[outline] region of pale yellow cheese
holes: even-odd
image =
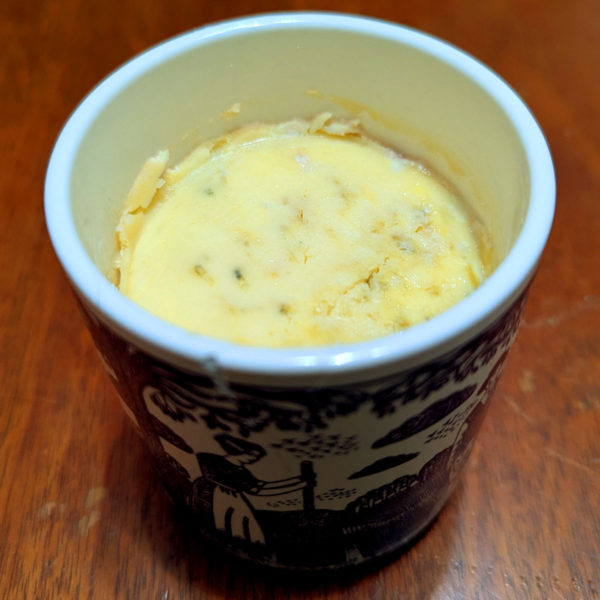
[[[325,113],[311,122],[296,120],[276,125],[251,125],[202,145],[178,166],[164,170],[168,157],[163,150],[145,165],[129,195],[117,230],[120,252],[117,261],[120,291],[149,311],[190,331],[247,345],[276,347],[330,344],[363,340],[391,333],[433,317],[464,298],[484,279],[485,271],[472,222],[460,200],[443,183],[419,165],[360,135],[357,123],[341,123]]]

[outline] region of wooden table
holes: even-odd
[[[388,0],[274,3],[262,0],[151,2],[140,0],[74,0],[30,2],[3,0],[0,4],[0,225],[0,358],[0,599],[72,599],[304,598],[435,599],[463,598],[600,598],[600,76],[600,3],[596,0],[516,0],[395,2]],[[74,106],[97,81],[132,55],[167,37],[214,20],[260,11],[309,8],[358,12],[407,24],[442,37],[470,52],[499,72],[527,101],[547,135],[555,161],[558,183],[558,203],[554,228],[533,287],[520,333],[460,486],[429,532],[409,550],[376,567],[327,580],[288,579],[232,562],[194,538],[172,507],[161,487],[101,365],[47,238],[42,211],[42,189],[47,158],[60,128]]]

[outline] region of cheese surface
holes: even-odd
[[[119,253],[116,263],[120,291],[150,312],[193,332],[246,345],[274,347],[320,345],[358,341],[386,335],[431,318],[461,300],[480,284],[486,275],[472,221],[459,198],[424,167],[361,135],[357,123],[334,121],[326,113],[311,121],[295,120],[275,125],[253,124],[201,145],[175,167],[167,168],[169,151],[161,151],[145,163],[128,196],[117,230]]]

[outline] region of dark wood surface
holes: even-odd
[[[0,599],[108,598],[123,599],[314,599],[600,598],[600,76],[600,3],[596,0],[385,1],[289,2],[214,1],[82,0],[42,1],[0,0],[0,375]],[[441,37],[469,51],[501,74],[529,104],[547,135],[555,161],[558,184],[556,220],[513,351],[460,486],[429,532],[408,551],[372,568],[325,580],[290,579],[230,561],[196,539],[170,505],[101,365],[47,238],[42,211],[42,187],[48,156],[59,129],[77,103],[97,81],[134,54],[167,37],[214,20],[256,12],[312,8],[362,13],[407,24]]]

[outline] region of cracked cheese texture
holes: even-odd
[[[167,169],[168,151],[162,151],[147,161],[129,193],[117,231],[120,252],[116,264],[121,291],[132,300],[161,318],[194,332],[247,345],[274,347],[321,345],[359,341],[389,334],[431,318],[458,302],[479,285],[485,275],[478,243],[465,209],[449,189],[423,167],[362,136],[356,123],[333,122],[327,113],[311,122],[296,120],[276,125],[250,125],[203,144],[176,167]]]

